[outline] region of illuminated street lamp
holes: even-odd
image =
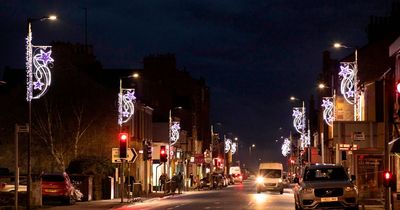
[[[26,99],[28,102],[29,127],[28,148],[28,163],[27,192],[28,190],[27,199],[27,209],[30,209],[31,191],[31,154],[32,132],[32,116],[31,99],[38,99],[46,93],[51,83],[51,74],[49,65],[54,61],[51,56],[51,46],[36,46],[32,44],[32,23],[36,21],[55,20],[58,18],[55,15],[38,18],[28,18],[27,23],[28,29],[26,41],[26,63],[27,85],[27,92]]]
[[[344,97],[346,101],[354,106],[354,121],[358,121],[361,120],[361,110],[359,110],[360,107],[358,103],[359,103],[358,96],[359,98],[358,84],[358,80],[357,76],[358,72],[358,53],[357,48],[351,47],[338,43],[334,43],[333,47],[336,48],[340,48],[353,49],[355,50],[354,54],[355,58],[354,62],[340,62],[340,70],[339,74],[342,78],[341,85],[340,87],[341,93]]]
[[[249,146],[249,155],[251,156],[252,149],[253,149],[257,146],[255,144],[251,144],[253,145]]]

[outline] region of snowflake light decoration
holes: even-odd
[[[281,148],[282,152],[282,155],[286,157],[290,152],[291,151],[290,146],[291,148],[291,143],[289,139],[287,138],[285,138]]]
[[[298,133],[303,133],[303,131],[305,128],[305,115],[302,107],[294,107],[293,110],[293,114],[292,116],[294,117],[293,124],[294,127]]]
[[[356,70],[357,66],[356,62],[341,62],[340,65],[340,69],[339,76],[341,76],[342,77],[340,89],[341,93],[344,97],[347,102],[351,104],[354,104],[355,98],[355,94],[356,90],[354,78],[355,78]]]
[[[134,96],[135,90],[133,89],[121,89],[121,93],[118,94],[119,100],[118,99],[119,105],[118,110],[119,112],[118,123],[120,126],[130,120],[134,113],[134,105],[136,97]]]
[[[173,145],[178,141],[179,137],[180,127],[180,123],[176,121],[172,122],[170,129],[170,144]]]
[[[227,153],[230,151],[232,143],[232,140],[228,138],[228,139],[225,140],[225,145],[224,152]]]
[[[234,142],[231,144],[231,149],[232,155],[236,153],[235,152],[237,151],[237,144],[238,143]]]
[[[334,117],[334,108],[333,97],[324,97],[323,100],[323,102],[321,106],[324,107],[323,114],[323,118],[325,121],[327,125],[331,126],[333,125]]]

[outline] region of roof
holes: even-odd
[[[306,168],[310,169],[314,169],[329,168],[343,168],[343,166],[342,165],[334,164],[312,164],[314,165],[310,165],[306,166]]]

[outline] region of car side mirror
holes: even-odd
[[[351,175],[351,180],[354,181],[356,180],[356,176],[355,175]]]
[[[299,183],[299,178],[297,177],[295,177],[293,181],[295,182],[293,183]]]

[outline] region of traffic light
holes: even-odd
[[[119,148],[120,158],[126,158],[127,156],[127,145],[128,137],[128,133],[119,133],[119,146],[120,146]]]
[[[383,174],[383,185],[386,187],[391,187],[393,184],[393,174],[389,171],[384,171]]]
[[[147,149],[146,147],[147,151],[147,159],[150,160],[152,159],[152,147],[151,142],[147,142]]]
[[[160,162],[167,162],[167,154],[165,146],[160,146]]]

